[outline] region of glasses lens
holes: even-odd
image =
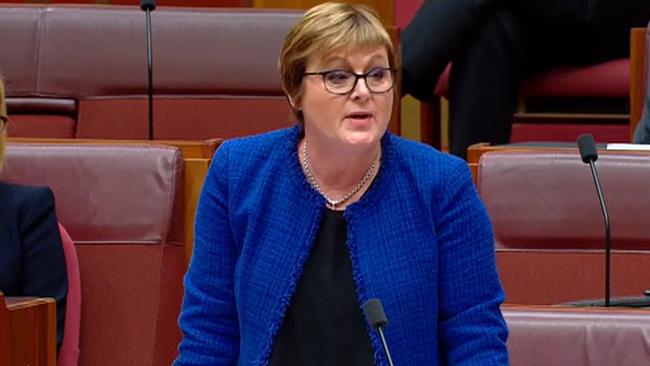
[[[390,69],[382,68],[376,68],[371,70],[367,73],[366,80],[367,85],[369,89],[373,92],[380,93],[386,92],[392,88],[394,82],[393,73]]]
[[[355,76],[351,73],[341,70],[334,70],[323,74],[326,88],[333,93],[346,93],[351,90],[355,80]]]
[[[348,94],[354,89],[357,76],[353,73],[342,70],[334,70],[323,73],[323,77],[325,88],[330,92],[336,94]],[[374,68],[367,72],[364,77],[360,75],[359,76],[365,80],[366,85],[371,92],[376,93],[383,93],[389,91],[394,85],[394,72],[388,68]]]

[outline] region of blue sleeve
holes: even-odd
[[[237,252],[230,229],[227,197],[228,193],[227,179],[228,173],[228,143],[219,148],[213,159],[201,193],[197,209],[195,228],[195,240],[191,262],[184,280],[185,292],[179,323],[184,336],[179,347],[180,354],[174,364],[178,366],[193,365],[234,365],[237,361],[239,350],[239,327],[234,295],[234,277]]]
[[[57,317],[57,344],[61,345],[64,330],[67,292],[68,288],[66,264],[55,211],[54,198],[50,188],[35,188],[20,211],[19,227],[21,242],[23,249],[21,280],[22,293],[26,296],[53,297],[56,301]]]
[[[437,225],[436,229],[439,237],[439,332],[442,363],[459,366],[480,365],[509,365],[506,343],[508,333],[506,324],[500,311],[500,304],[505,300],[496,269],[493,233],[487,213],[475,190],[467,165],[460,161],[458,166],[451,172],[440,199]]]

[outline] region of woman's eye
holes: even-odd
[[[378,68],[371,70],[368,74],[368,78],[379,81],[379,80],[383,80],[385,78],[388,71],[384,69]]]
[[[342,71],[333,71],[326,74],[326,78],[328,82],[337,83],[337,84],[341,84],[345,83],[350,80],[350,74],[346,72]]]

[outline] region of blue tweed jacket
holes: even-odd
[[[390,322],[385,332],[395,365],[507,365],[507,329],[499,308],[504,296],[496,273],[492,230],[487,214],[474,189],[467,166],[463,161],[414,142],[386,133],[382,140],[382,164],[379,174],[362,199],[348,207],[344,215],[348,224],[348,243],[360,305],[369,298],[380,298]],[[185,297],[179,323],[184,334],[175,365],[266,365],[278,331],[315,238],[325,205],[323,198],[309,185],[302,172],[296,150],[301,131],[298,126],[257,136],[227,141],[217,151],[205,182],[197,211],[194,254],[185,281]],[[379,338],[371,331],[371,339],[377,364],[386,365]]]

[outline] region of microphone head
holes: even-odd
[[[594,162],[598,159],[598,155],[595,143],[592,134],[583,134],[577,138],[577,144],[580,152],[581,158],[584,163],[588,163],[593,160]]]
[[[155,0],[141,0],[140,2],[140,6],[143,11],[149,10],[151,11],[155,10],[156,4],[155,5]]]
[[[377,330],[378,327],[383,327],[387,325],[387,321],[381,301],[378,299],[374,298],[368,300],[362,305],[365,316],[368,322],[373,329]]]

